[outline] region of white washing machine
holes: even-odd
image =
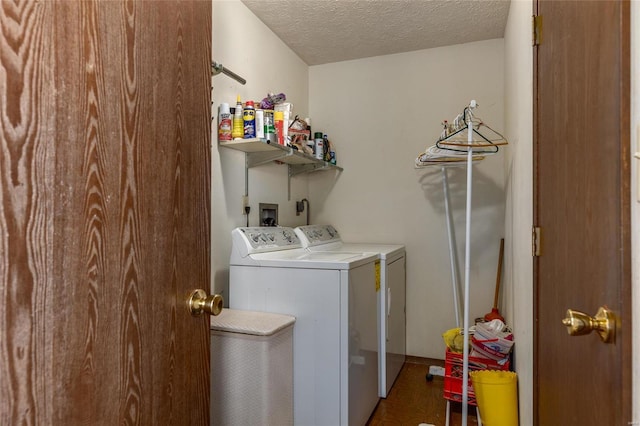
[[[378,326],[379,373],[379,397],[386,398],[405,361],[406,355],[406,283],[405,246],[393,244],[344,243],[336,229],[330,225],[310,225],[297,227],[295,231],[303,246],[312,252],[357,253],[375,253],[380,257],[379,276],[379,286],[377,290]]]
[[[378,400],[378,360],[376,300],[376,254],[311,252],[303,248],[293,229],[284,227],[235,228],[232,232],[232,250],[230,262],[229,308],[287,314],[296,317],[293,336],[294,358],[294,425],[364,425],[374,410]]]

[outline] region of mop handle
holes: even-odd
[[[498,308],[499,291],[501,282],[502,269],[504,252],[504,238],[502,238],[500,242],[499,260],[496,281],[496,285],[493,308],[496,309]]]

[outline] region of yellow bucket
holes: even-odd
[[[471,378],[481,419],[484,426],[518,426],[517,374],[509,371],[491,370],[471,371],[469,374]]]

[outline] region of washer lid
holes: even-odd
[[[309,225],[305,226],[300,226],[294,229],[295,232],[300,241],[301,245],[311,251],[328,251],[341,252],[364,253],[375,253],[379,254],[382,260],[398,257],[405,253],[405,246],[397,244],[357,243],[347,243],[343,241],[338,232],[332,225]]]
[[[253,260],[255,265],[262,266],[292,268],[321,269],[337,269],[341,270],[354,268],[367,263],[372,263],[379,259],[378,254],[374,253],[333,252],[323,251],[312,252],[305,249],[295,249],[291,250],[284,250],[276,252],[259,253],[248,256]]]
[[[322,247],[326,246],[328,250],[347,252],[367,252],[378,253],[382,260],[393,258],[403,255],[405,252],[405,246],[397,244],[358,243],[347,243],[341,242],[343,243],[312,247],[321,251]]]
[[[295,317],[288,315],[264,312],[249,311],[230,309],[225,308],[219,315],[210,317],[210,326],[211,330],[233,333],[261,336],[266,336],[271,335],[291,325],[295,322]]]

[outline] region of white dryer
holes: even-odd
[[[379,397],[386,398],[406,359],[406,260],[405,245],[389,244],[349,243],[343,242],[337,230],[331,225],[309,225],[295,228],[296,233],[304,247],[313,252],[356,253],[374,253],[378,255],[380,260],[377,275],[378,342],[379,360]]]
[[[230,261],[229,306],[233,309],[272,312],[296,316],[293,335],[294,357],[294,425],[364,425],[374,410],[378,400],[378,359],[375,272],[376,254],[311,252],[303,248],[293,229],[284,227],[235,228],[232,232],[232,251]]]

